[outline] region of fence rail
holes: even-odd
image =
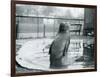
[[[71,24],[70,25],[69,28],[70,26],[70,34],[78,35],[82,35],[83,27],[84,23],[84,19],[72,19],[57,17],[46,17],[40,16],[42,17],[30,16],[16,16],[16,34],[17,38],[33,38],[44,37],[42,38],[47,37],[51,37],[56,35],[58,31],[59,27],[59,24],[63,22],[66,24],[67,23]]]

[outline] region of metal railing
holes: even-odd
[[[84,23],[84,19],[72,19],[57,17],[43,17],[29,16],[16,16],[16,35],[18,39],[21,38],[41,38],[48,37],[52,37],[56,36],[57,33],[59,28],[59,24],[63,22],[65,23],[69,23],[70,25],[70,33],[73,35],[82,35],[82,32]]]

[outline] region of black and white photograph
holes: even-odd
[[[96,14],[95,8],[83,7],[75,7],[65,6],[67,7],[61,6],[51,6],[31,4],[16,4],[15,7],[16,7],[15,14],[16,39],[15,54],[16,52],[15,60],[16,64],[15,67],[16,73],[28,73],[32,72],[34,73],[41,72],[60,71],[78,70],[91,69],[95,69],[95,24],[96,23],[95,18],[95,12]]]

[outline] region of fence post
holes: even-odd
[[[45,25],[44,23],[44,27],[43,31],[44,29],[43,33],[44,39],[45,37]]]

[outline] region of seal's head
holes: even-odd
[[[65,33],[69,28],[68,23],[67,25],[63,23],[60,23],[59,29],[59,33]]]

